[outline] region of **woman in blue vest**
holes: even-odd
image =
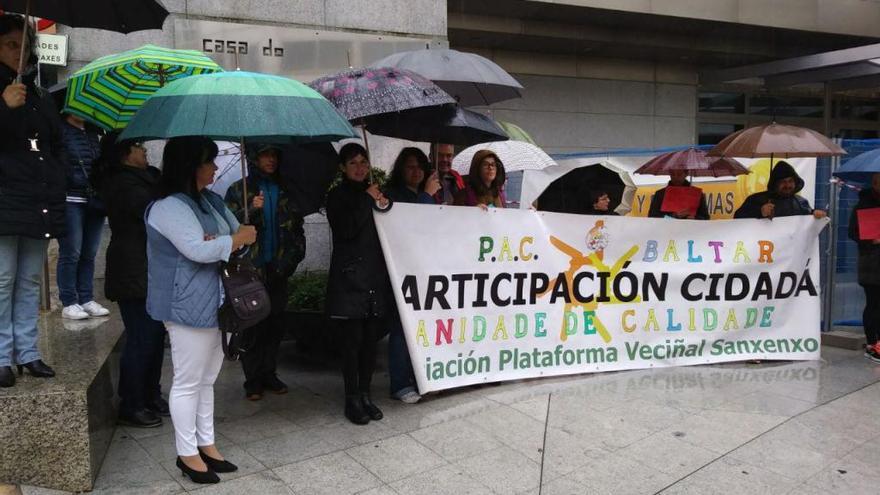
[[[223,297],[218,267],[220,262],[228,260],[232,252],[255,242],[256,232],[253,226],[241,225],[219,196],[206,188],[214,179],[218,149],[214,142],[204,137],[180,137],[169,140],[164,150],[160,198],[149,207],[147,213],[147,245],[148,267],[147,310],[152,319],[164,322],[170,337],[174,379],[170,393],[170,411],[175,431],[178,468],[196,483],[218,483],[217,473],[236,471],[237,467],[225,460],[214,445],[213,408],[213,386],[222,365],[223,355],[217,315]]]

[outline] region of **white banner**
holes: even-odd
[[[810,360],[819,358],[820,312],[818,234],[828,222],[806,216],[759,220],[700,221],[570,215],[519,210],[395,204],[389,212],[374,214],[420,392],[426,392],[477,383],[601,371],[686,365],[754,359]]]

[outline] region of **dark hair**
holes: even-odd
[[[589,191],[590,205],[591,207],[597,203],[603,196],[608,196],[610,202],[610,196],[608,192],[602,189],[594,189]]]
[[[430,168],[429,159],[421,149],[414,147],[407,147],[402,149],[394,163],[388,183],[389,187],[398,188],[405,187],[405,182],[403,177],[405,165],[409,158],[415,157],[419,165],[425,174],[425,176],[418,186],[419,190],[422,190],[428,177]]]
[[[474,191],[478,197],[483,195],[490,194],[494,197],[499,196],[506,179],[504,165],[498,156],[490,150],[483,149],[476,152],[472,159],[467,180],[469,185]],[[490,157],[494,158],[496,163],[496,176],[489,188],[482,182],[480,175],[480,170],[482,161]]]
[[[162,165],[163,169],[160,187],[162,198],[178,193],[184,193],[201,205],[196,180],[197,171],[200,166],[214,160],[219,152],[218,147],[214,141],[202,136],[172,137],[166,144],[163,152]]]
[[[367,152],[365,148],[359,144],[355,143],[348,143],[342,147],[339,151],[339,160],[340,165],[344,166],[346,162],[359,155],[364,156],[369,162],[369,157]]]
[[[112,169],[119,166],[122,162],[130,153],[132,147],[138,142],[134,140],[119,140],[120,131],[113,131],[101,138],[99,155],[92,165],[89,179],[93,187],[97,190],[101,190],[104,179]]]
[[[32,26],[25,23],[24,17],[16,14],[4,14],[0,16],[0,35],[4,35],[14,31],[23,31],[26,35],[26,43],[29,48],[30,56],[26,62],[29,66],[37,63],[36,46],[35,48],[36,38]],[[18,72],[18,66],[12,69]]]

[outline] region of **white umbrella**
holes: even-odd
[[[490,150],[496,154],[502,162],[507,173],[523,170],[539,170],[556,165],[555,161],[539,147],[526,142],[509,140],[482,144],[469,147],[458,154],[453,160],[452,169],[464,175],[469,173],[472,158],[477,151],[484,150]]]

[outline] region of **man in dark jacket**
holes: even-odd
[[[692,213],[686,210],[677,212],[665,212],[661,210],[667,191],[666,186],[655,192],[650,203],[648,217],[655,218],[663,218],[667,216],[682,219],[691,219],[708,220],[710,218],[704,194],[701,194],[696,213]],[[667,186],[686,187],[692,186],[687,179],[687,170],[672,170],[670,174],[670,180]]]
[[[304,257],[306,248],[303,217],[297,209],[287,189],[282,186],[279,173],[280,151],[276,146],[259,146],[246,178],[233,183],[226,192],[225,200],[231,211],[244,223],[244,204],[250,204],[249,221],[257,230],[258,241],[250,247],[248,254],[256,267],[262,271],[271,300],[272,315],[252,329],[246,331],[247,338],[254,337],[250,347],[241,357],[245,378],[244,386],[248,400],[260,400],[265,390],[278,394],[286,393],[288,388],[277,376],[277,354],[284,334],[283,313],[286,306],[288,280]],[[243,198],[244,180],[247,180],[247,198]]]
[[[766,191],[755,193],[747,197],[743,203],[734,214],[734,218],[757,218],[755,219],[803,215],[812,215],[817,218],[823,218],[828,215],[822,210],[814,210],[807,200],[796,194],[803,189],[805,183],[790,164],[784,161],[779,161],[773,167],[768,182]]]
[[[121,398],[119,422],[125,425],[139,427],[153,427],[162,425],[161,416],[169,416],[168,402],[162,397],[160,384],[166,332],[163,324],[151,318],[146,312],[147,278],[146,227],[144,217],[147,206],[158,197],[160,171],[148,165],[146,150],[142,144],[129,141],[116,143],[116,135],[111,134],[104,138],[102,145],[102,158],[103,177],[101,196],[106,203],[111,233],[111,237],[106,256],[105,296],[118,304],[125,328],[125,345],[120,361],[119,394]]]
[[[34,72],[27,70],[37,63],[33,53],[34,35],[19,15],[0,15],[0,135],[0,387],[9,387],[16,384],[11,365],[22,365],[34,376],[47,377],[54,376],[54,371],[43,362],[37,346],[37,327],[39,312],[40,276],[48,240],[64,235],[65,217],[65,172],[60,160],[61,141],[60,120],[51,98],[34,84]],[[22,82],[16,81],[23,51],[26,62]],[[20,47],[23,30],[28,31],[25,48]]]
[[[863,314],[863,326],[866,337],[866,345],[865,356],[875,362],[880,363],[880,345],[878,341],[880,337],[880,239],[861,240],[860,236],[858,218],[858,211],[863,209],[880,208],[880,172],[872,176],[872,187],[861,190],[858,202],[854,208],[850,217],[848,233],[850,238],[858,244],[858,282],[862,287],[865,293],[865,306]]]

